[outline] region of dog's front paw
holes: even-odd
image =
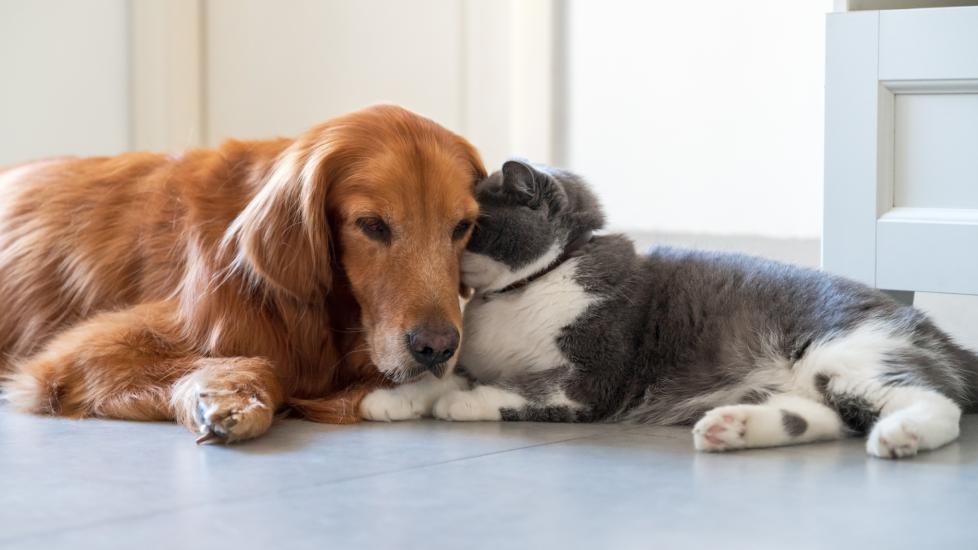
[[[446,394],[435,402],[433,413],[436,418],[444,420],[459,421],[496,421],[501,420],[500,408],[479,391],[480,387],[475,390],[467,391],[454,391]]]
[[[423,399],[413,399],[409,396],[395,390],[380,389],[372,392],[365,397],[361,403],[360,410],[362,418],[374,421],[395,421],[417,419],[422,417],[426,412],[425,404]]]
[[[227,443],[253,438],[267,431],[274,419],[274,411],[257,395],[251,393],[227,390],[211,390],[203,388],[196,391],[196,416],[197,430],[200,436],[197,440],[198,445],[212,440]]]

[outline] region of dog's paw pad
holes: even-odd
[[[228,443],[258,436],[268,429],[272,422],[274,411],[256,395],[243,392],[201,389],[197,391],[196,419],[200,436],[197,440],[198,444],[213,441]]]
[[[746,440],[748,413],[735,406],[721,407],[707,412],[701,420],[697,422],[693,429],[694,444],[696,449],[702,451],[715,452],[738,449],[746,447]]]

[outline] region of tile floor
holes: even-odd
[[[694,453],[686,429],[608,425],[410,423],[330,426],[284,420],[262,439],[237,446],[194,446],[192,435],[173,424],[93,420],[77,421],[15,414],[0,406],[0,548],[150,549],[229,548],[337,549],[354,548],[492,549],[507,548],[874,548],[978,548],[978,533],[973,526],[978,508],[978,417],[966,417],[961,441],[905,462],[867,458],[860,440],[716,455]]]

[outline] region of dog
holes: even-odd
[[[372,389],[452,368],[461,335],[459,261],[478,213],[473,186],[487,174],[477,151],[469,142],[432,121],[397,106],[381,105],[335,118],[293,139],[227,142],[216,149],[190,151],[180,156],[130,152],[116,157],[52,159],[0,170],[0,367],[6,399],[15,409],[42,414],[139,420],[178,420],[206,441],[230,442],[257,437],[270,427],[277,412],[286,408],[315,421],[339,423],[357,422],[359,402]]]

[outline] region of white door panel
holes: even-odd
[[[878,127],[880,96],[877,74],[878,60],[878,15],[875,11],[829,15],[827,22],[826,54],[826,104],[824,208],[822,265],[824,269],[875,286],[875,233],[877,216],[877,182],[880,169],[877,156],[880,132]]]
[[[894,134],[894,206],[941,208],[978,208],[978,93],[930,94],[912,94],[895,95]]]
[[[916,80],[963,79],[973,78],[978,72],[978,8],[974,7],[956,8],[923,9],[874,12],[879,18],[879,80],[911,79]]]
[[[978,294],[978,62],[978,7],[832,14],[828,21],[825,217],[823,268],[891,290]]]

